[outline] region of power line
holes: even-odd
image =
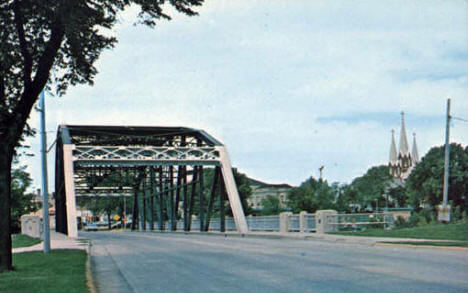
[[[450,118],[464,122],[468,122],[468,120],[466,119],[461,118],[457,117],[453,117],[453,116]]]

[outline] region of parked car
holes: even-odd
[[[98,226],[94,223],[88,223],[86,229],[86,231],[98,231]]]

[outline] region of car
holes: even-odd
[[[94,223],[88,223],[86,229],[86,231],[98,231],[98,226]]]

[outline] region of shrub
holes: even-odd
[[[420,221],[420,217],[418,213],[414,212],[415,213],[412,213],[408,220],[408,227],[415,227]]]
[[[456,206],[455,211],[454,209],[453,215],[451,219],[451,222],[455,222],[460,220],[462,219],[462,215],[461,211],[460,206]]]
[[[408,228],[409,226],[409,222],[405,220],[406,219],[401,216],[398,216],[394,223],[394,224],[397,229],[404,228]]]

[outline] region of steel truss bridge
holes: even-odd
[[[248,229],[233,175],[226,147],[220,142],[202,130],[180,127],[148,127],[59,125],[57,134],[56,161],[55,165],[56,207],[56,230],[77,238],[76,197],[90,196],[94,197],[101,196],[132,197],[134,202],[132,227],[134,228],[138,218],[140,230],[155,229],[164,230],[164,218],[168,217],[170,230],[177,230],[178,211],[182,210],[183,226],[185,231],[191,231],[191,220],[196,208],[198,213],[199,231],[208,231],[214,204],[218,197],[220,220],[220,230],[225,231],[225,208],[226,198],[229,203],[238,233],[247,233]],[[203,195],[204,175],[205,168],[215,168],[208,203]]]

